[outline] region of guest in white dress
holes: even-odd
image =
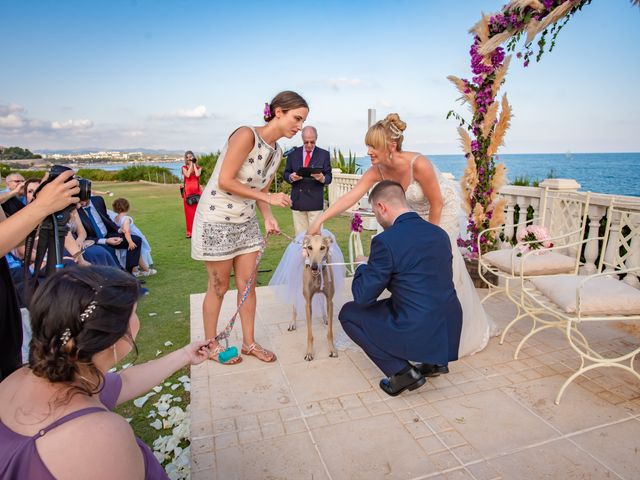
[[[119,198],[112,203],[112,207],[115,213],[113,220],[119,228],[119,232],[125,235],[129,250],[137,248],[136,244],[133,241],[131,235],[137,235],[142,239],[140,257],[138,268],[134,268],[132,272],[133,276],[147,276],[156,274],[158,271],[150,267],[154,264],[151,255],[151,247],[147,239],[141,231],[134,223],[133,218],[129,215],[130,205],[127,199]],[[123,250],[118,251],[119,259],[122,264],[122,260],[119,255],[125,256],[126,252]]]
[[[371,165],[351,191],[334,202],[311,226],[308,233],[317,235],[321,223],[343,212],[352,206],[370,190],[375,184],[384,179],[393,180],[402,185],[410,207],[426,220],[443,228],[449,235],[452,244],[454,285],[463,311],[463,322],[458,357],[471,355],[483,349],[487,344],[490,336],[497,333],[494,323],[484,310],[456,243],[460,231],[459,220],[459,212],[461,200],[452,181],[443,178],[429,160],[420,153],[402,151],[403,134],[407,124],[396,114],[390,114],[383,120],[370,127],[366,135],[365,140],[371,160]]]
[[[238,356],[224,360],[218,355],[224,350],[215,339],[220,311],[224,295],[229,287],[231,270],[234,270],[239,303],[256,266],[256,260],[263,241],[256,213],[256,205],[264,219],[264,228],[267,233],[280,233],[279,226],[271,211],[271,206],[289,207],[292,201],[285,193],[269,193],[269,187],[278,170],[283,153],[276,141],[283,137],[292,138],[301,128],[308,115],[308,106],[305,100],[295,92],[287,91],[280,93],[269,103],[265,105],[264,118],[266,124],[259,127],[240,127],[231,134],[218,159],[214,170],[200,198],[194,220],[192,234],[192,259],[205,261],[209,280],[203,306],[204,333],[212,348],[211,359],[229,364],[238,363],[242,358]],[[253,282],[246,299],[239,312],[242,326],[243,342],[241,351],[245,355],[252,355],[265,362],[274,362],[277,356],[254,341],[254,328],[256,305],[255,282]]]

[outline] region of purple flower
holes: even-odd
[[[353,232],[357,232],[359,233],[363,231],[362,220],[362,219],[359,213],[354,213],[351,223],[351,231]]]

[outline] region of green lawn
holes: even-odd
[[[158,350],[164,353],[179,348],[189,341],[189,294],[205,292],[207,283],[206,272],[202,262],[192,260],[190,256],[190,241],[185,238],[185,223],[182,203],[177,185],[170,185],[139,183],[109,183],[93,182],[94,189],[114,191],[114,197],[104,197],[109,208],[112,201],[119,197],[127,198],[131,205],[131,216],[150,242],[157,275],[148,278],[145,286],[151,292],[139,303],[138,312],[141,322],[141,329],[136,341],[139,352],[136,364],[155,358]],[[119,411],[124,417],[133,418],[131,423],[136,433],[149,445],[161,434],[166,432],[156,430],[148,425],[153,420],[147,417],[157,396],[151,398],[143,408],[137,408],[131,402],[120,407]],[[258,274],[258,285],[267,285],[289,241],[283,236],[271,238],[259,269],[270,271]],[[340,217],[328,221],[325,225],[336,237],[345,257],[348,258],[347,243],[350,231],[350,217]],[[274,208],[274,213],[283,232],[293,236],[292,216],[289,209]],[[169,392],[183,397],[182,407],[188,403],[188,393],[181,389]],[[364,231],[362,241],[367,253],[371,232]],[[169,381],[175,381],[179,376],[190,373],[186,368],[172,377]],[[169,340],[174,344],[168,347],[163,344]],[[123,362],[132,362],[129,358]]]

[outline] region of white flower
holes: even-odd
[[[181,386],[179,385],[181,384],[175,384],[171,385],[171,390],[175,390],[174,391]]]
[[[155,355],[156,357],[160,355],[162,352],[161,350],[157,350]]]
[[[153,312],[152,312],[147,315],[151,316],[157,316],[157,313]]]
[[[150,392],[145,395],[134,400],[133,402],[136,407],[141,408],[147,401],[151,396],[155,395],[155,392]]]
[[[129,368],[131,365],[132,367],[132,363],[126,363],[128,364],[124,364],[122,367],[122,370]]]
[[[179,311],[174,311],[174,314],[181,314],[182,312],[178,310]]]
[[[151,410],[147,416],[147,418],[154,418],[158,415],[157,414],[155,410]]]
[[[180,382],[183,383],[190,382],[190,377],[186,375],[184,375],[178,378],[179,383]]]
[[[153,390],[157,393],[158,393],[162,390],[162,386],[156,386],[152,388],[154,389]]]
[[[163,423],[159,420],[161,419],[156,419],[154,422],[150,423],[150,426],[157,430],[160,430],[162,427],[163,429]]]
[[[173,342],[169,341],[167,341],[163,344],[166,346],[172,346],[173,344]]]

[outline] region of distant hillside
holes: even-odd
[[[87,147],[86,148],[64,149],[57,150],[55,149],[38,149],[37,152],[41,154],[50,155],[54,154],[67,155],[76,155],[93,153],[105,151],[117,151],[125,153],[138,152],[149,155],[175,155],[182,156],[185,151],[158,149],[136,148],[109,148]]]
[[[0,147],[0,160],[14,160],[31,159],[42,158],[41,155],[35,154],[28,149],[22,148],[17,146],[9,147]]]

